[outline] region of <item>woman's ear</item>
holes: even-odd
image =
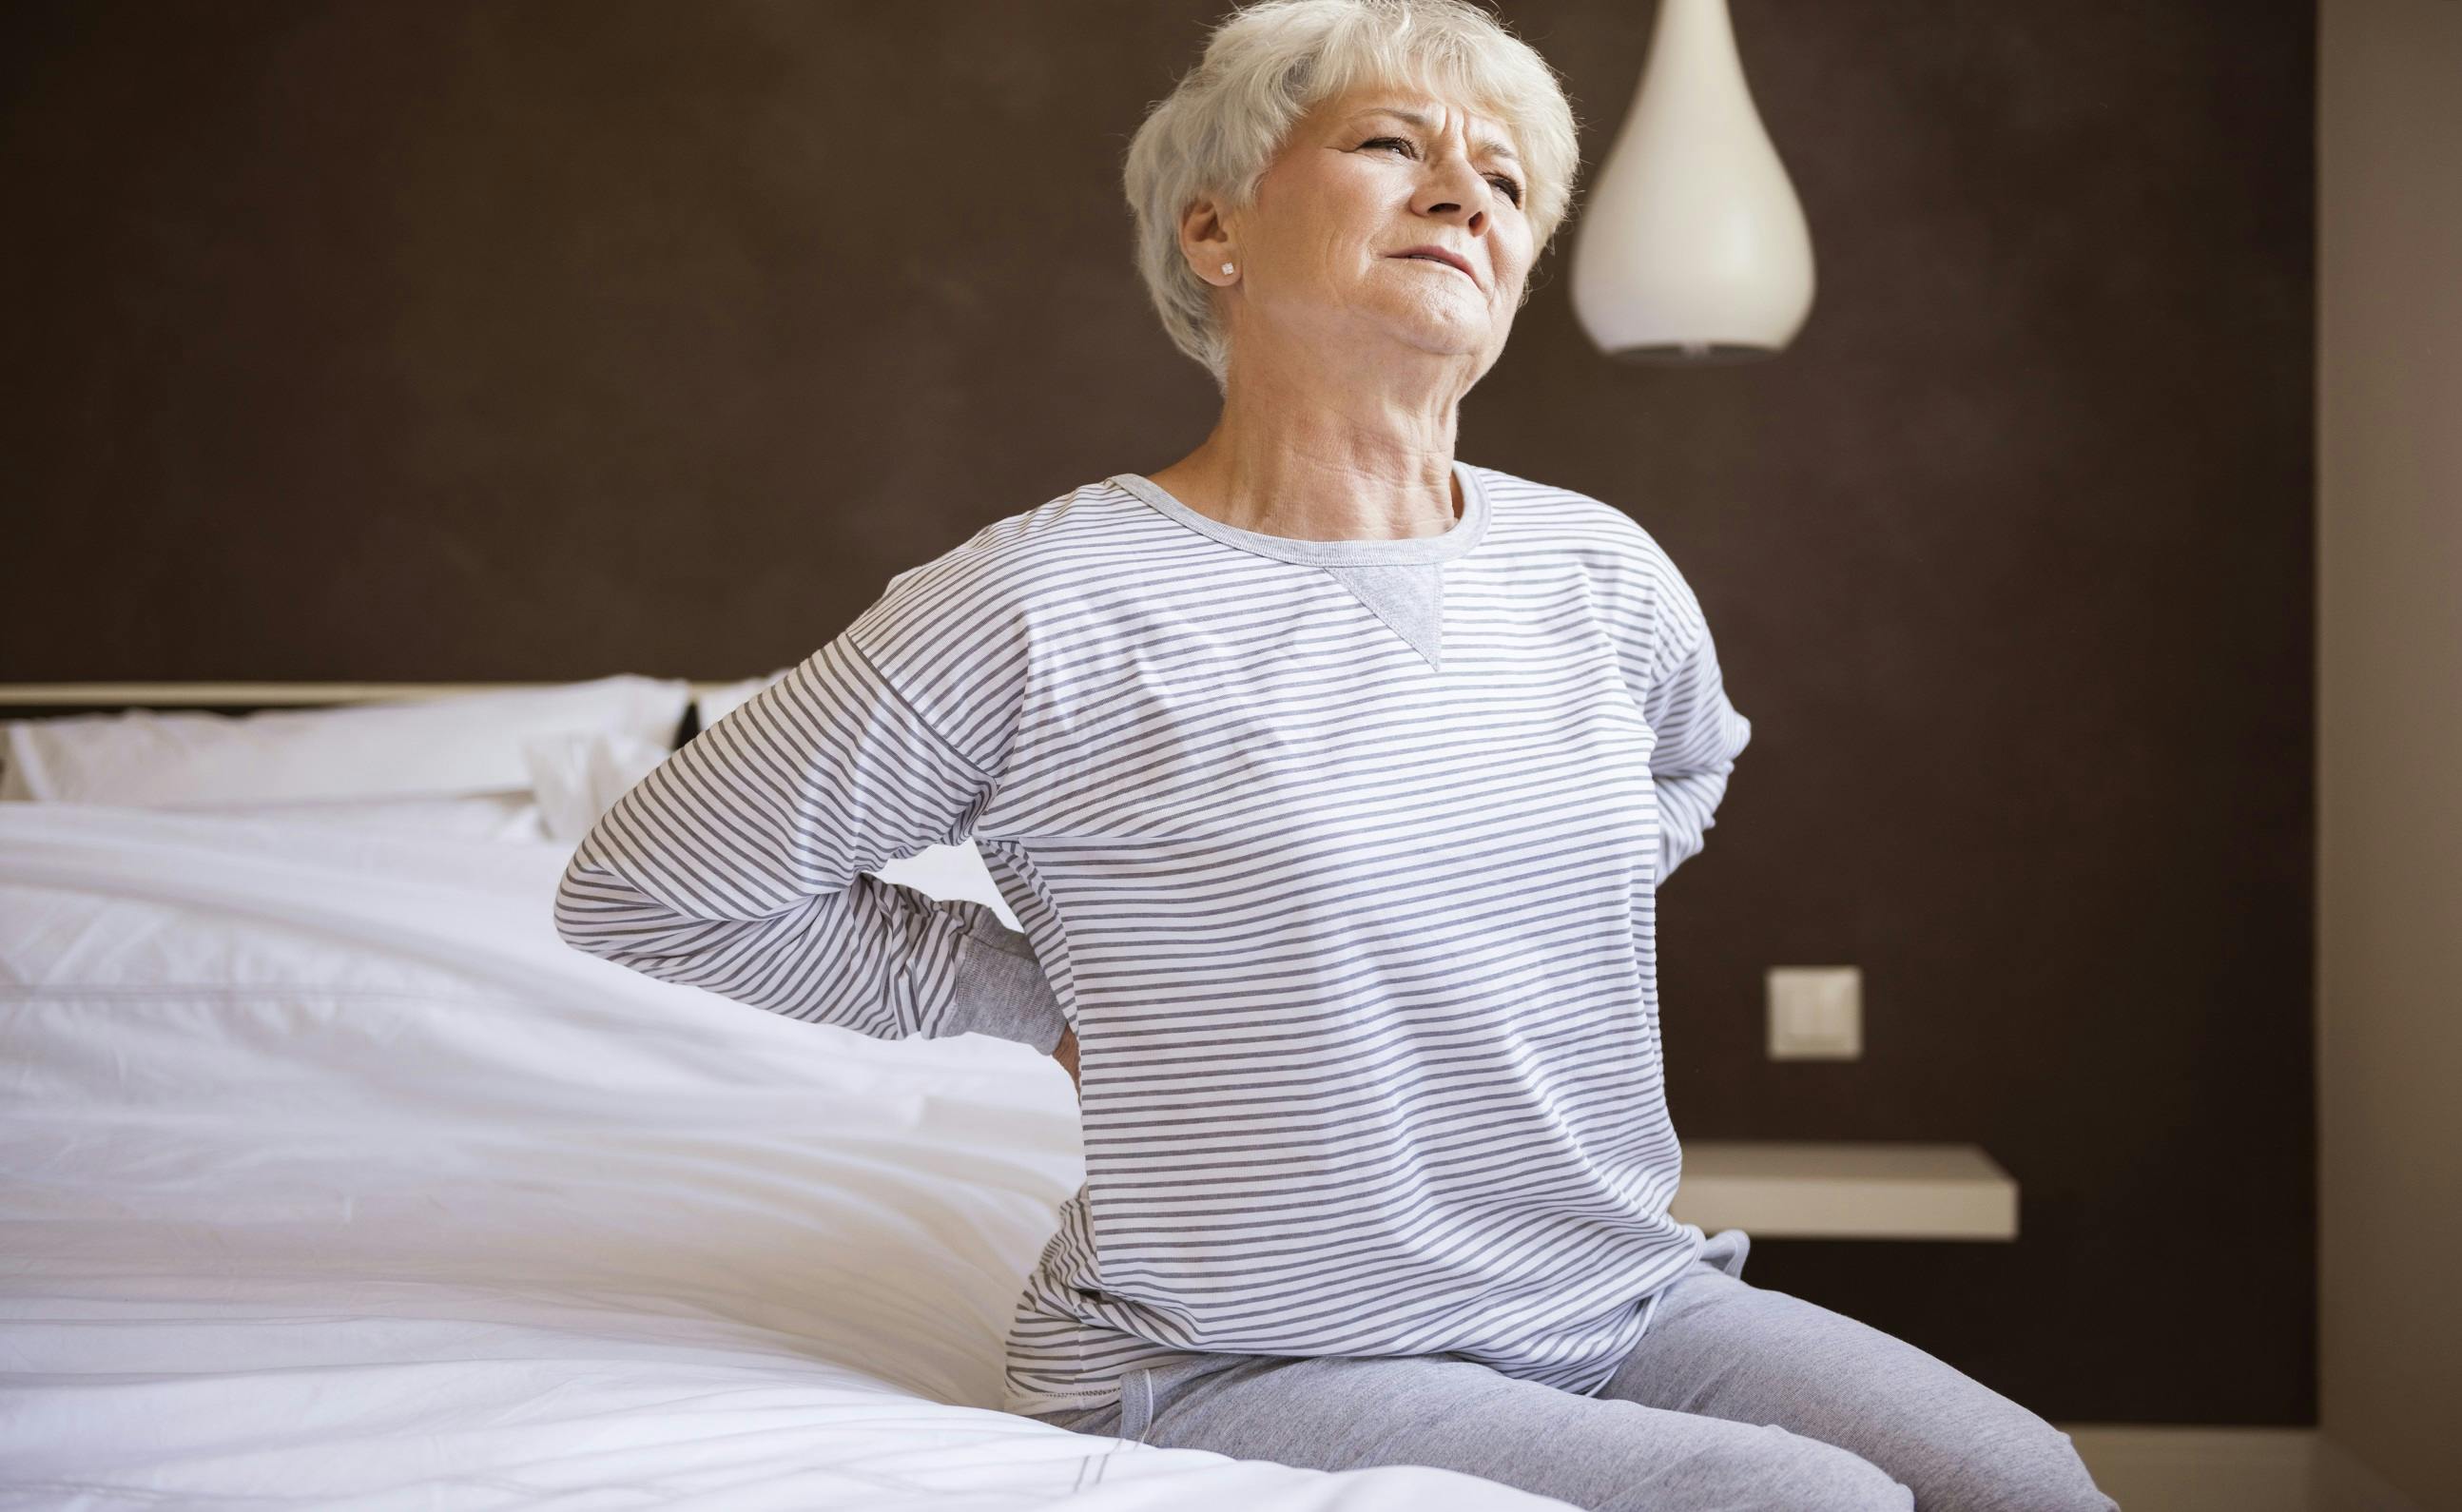
[[[1199,278],[1221,287],[1237,280],[1237,259],[1228,231],[1213,201],[1201,199],[1192,204],[1180,222],[1180,246]]]

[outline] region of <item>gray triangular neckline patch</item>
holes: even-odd
[[[1443,606],[1442,562],[1378,564],[1327,564],[1323,568],[1407,642],[1436,670],[1441,670]]]

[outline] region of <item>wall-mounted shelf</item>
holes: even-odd
[[[2018,1237],[2018,1182],[1976,1145],[1961,1144],[1685,1140],[1682,1182],[1671,1208],[1674,1217],[1709,1231],[1740,1227],[1754,1238],[2011,1241]]]

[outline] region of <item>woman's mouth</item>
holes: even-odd
[[[1476,287],[1477,279],[1468,270],[1456,263],[1431,252],[1407,252],[1393,255],[1396,259],[1426,263],[1454,271],[1471,280]]]

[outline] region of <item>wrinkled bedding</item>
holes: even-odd
[[[549,918],[562,845],[72,804],[0,803],[0,1498],[16,1506],[918,1508],[1535,1509],[1563,1504],[1433,1468],[1387,1467],[1334,1475],[1079,1435],[998,1412],[1000,1343],[1020,1284],[1083,1174],[1072,1091],[1060,1067],[1021,1046],[979,1036],[895,1044],[788,1019],[625,970],[563,945]]]

